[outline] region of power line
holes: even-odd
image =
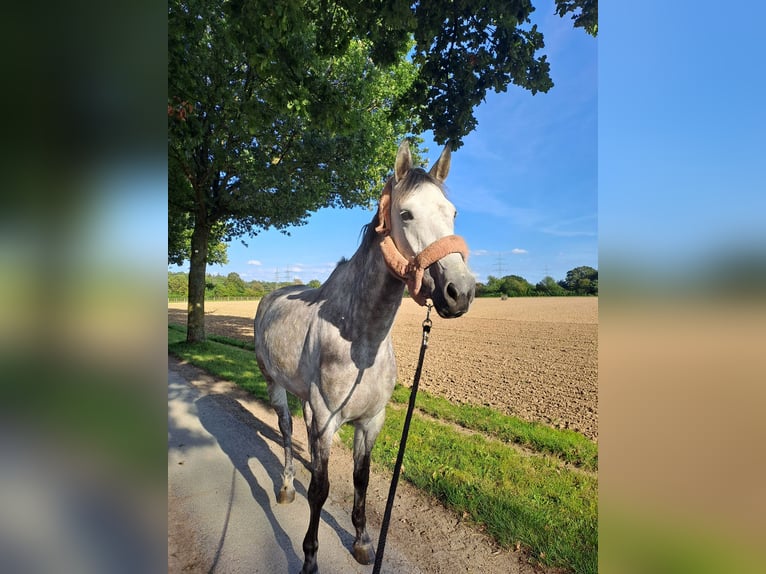
[[[504,276],[504,265],[503,256],[502,252],[497,254],[496,262],[494,266],[498,277],[500,278]]]

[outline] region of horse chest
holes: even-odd
[[[343,405],[344,417],[353,418],[372,409],[377,410],[389,399],[396,377],[396,366],[390,337],[380,341],[370,341],[360,340],[348,341],[338,337],[331,338],[317,338],[312,346],[312,359],[305,364],[310,364],[315,375],[312,383],[321,389],[321,395],[326,406],[333,410]]]

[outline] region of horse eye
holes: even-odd
[[[456,218],[458,214],[458,212],[456,209],[453,216],[453,219],[457,219]]]
[[[400,212],[400,216],[403,221],[409,221],[413,219],[414,219],[414,217],[411,212],[407,210],[404,210]]]

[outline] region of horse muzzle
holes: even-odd
[[[467,312],[475,297],[475,279],[460,259],[455,265],[450,265],[447,261],[434,264],[427,269],[423,282],[426,289],[430,291],[430,297],[439,316],[443,318],[456,318]]]
[[[400,253],[389,233],[383,233],[380,245],[383,258],[390,272],[395,276],[406,283],[410,295],[419,305],[425,306],[427,298],[431,298],[439,315],[444,318],[458,317],[466,312],[474,298],[475,280],[468,270],[466,263],[468,255],[468,248],[462,237],[455,235],[445,236],[434,242],[417,255],[409,260]]]

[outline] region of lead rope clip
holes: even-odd
[[[433,306],[429,302],[427,305],[427,315],[422,325],[423,329],[423,345],[427,347],[431,326],[432,326],[432,322],[430,318],[430,313]]]

